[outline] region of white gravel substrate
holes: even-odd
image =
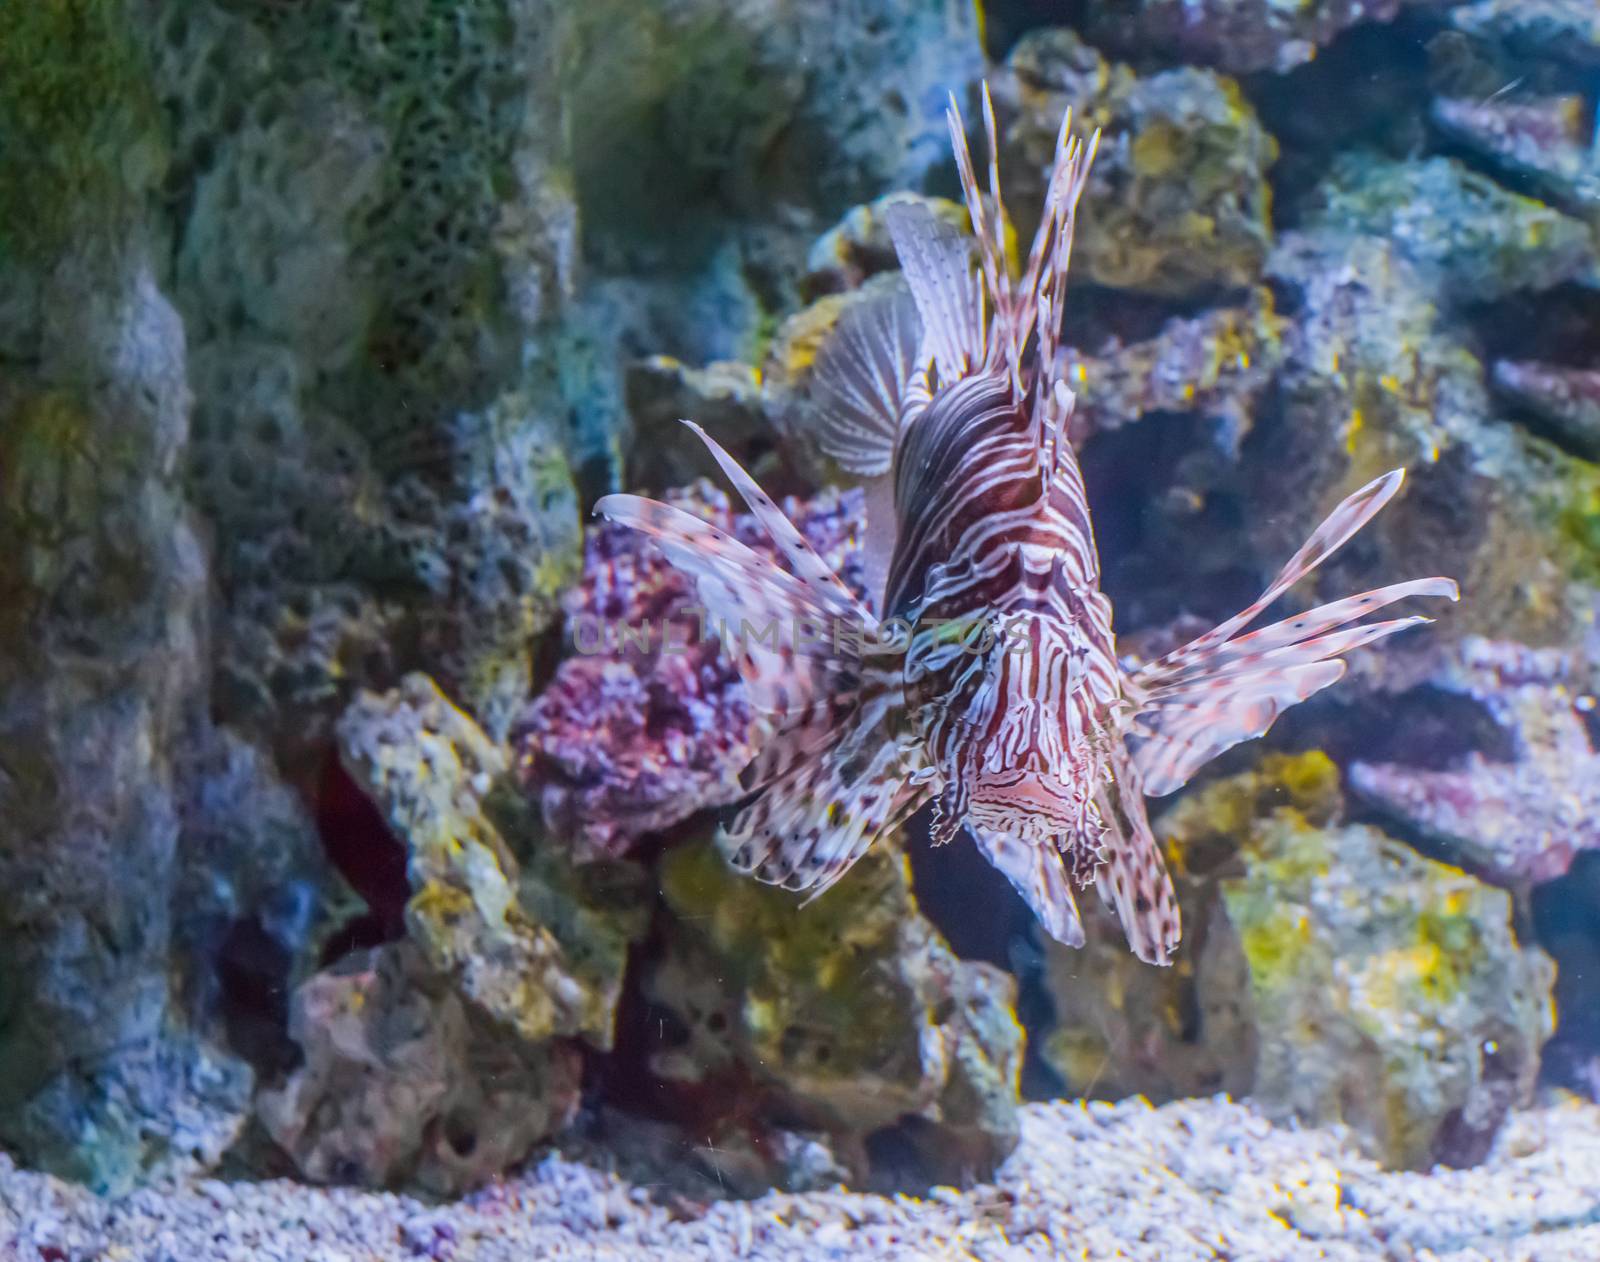
[[[22,1172],[0,1155],[0,1257],[9,1262],[368,1262],[372,1260],[685,1262],[707,1259],[872,1259],[917,1260],[1128,1259],[1140,1262],[1296,1262],[1313,1259],[1331,1262],[1600,1262],[1600,1107],[1565,1100],[1519,1114],[1506,1128],[1489,1163],[1475,1170],[1387,1175],[1359,1156],[1334,1132],[1275,1128],[1246,1106],[1218,1099],[1163,1106],[1039,1104],[1026,1107],[1022,1144],[992,1184],[916,1198],[833,1192],[715,1203],[687,1220],[614,1176],[554,1155],[462,1202],[438,1207],[404,1196],[315,1188],[283,1181],[225,1184],[209,1179],[108,1201],[50,1177]]]

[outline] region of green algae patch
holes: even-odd
[[[1173,862],[1186,871],[1211,872],[1249,840],[1261,820],[1283,811],[1302,823],[1325,824],[1342,810],[1339,769],[1323,751],[1313,750],[1298,754],[1266,754],[1254,770],[1218,781],[1199,793],[1182,798],[1160,821],[1159,830]]]
[[[669,916],[667,958],[646,977],[646,992],[680,1017],[690,1032],[690,1046],[672,1058],[678,1076],[715,1078],[733,1065],[781,1098],[784,1111],[830,1132],[849,1165],[864,1170],[863,1137],[914,1114],[928,1124],[913,1142],[935,1168],[957,1178],[962,1168],[987,1169],[1015,1143],[1022,1032],[1014,1014],[1015,982],[988,964],[958,960],[916,908],[906,857],[892,844],[875,845],[838,884],[814,901],[735,873],[708,841],[677,848],[663,857],[657,876]]]
[[[846,879],[805,908],[795,893],[756,882],[729,869],[714,847],[704,844],[676,850],[661,865],[661,888],[670,909],[707,942],[743,992],[743,1028],[759,1059],[782,1067],[783,1077],[835,1079],[842,1087],[858,1075],[913,1074],[918,1055],[916,1028],[904,1019],[910,997],[890,964],[900,946],[899,923],[914,915],[905,858],[881,846],[857,864]]]
[[[1148,970],[1130,958],[1112,916],[1086,904],[1090,942],[1083,952],[1049,949],[1046,985],[1057,1009],[1058,1028],[1041,1051],[1072,1092],[1112,1099],[1138,1093],[1157,1100],[1225,1091],[1250,1097],[1273,1118],[1315,1125],[1344,1123],[1367,1154],[1393,1168],[1478,1161],[1514,1103],[1531,1091],[1551,1022],[1552,965],[1545,955],[1516,941],[1510,896],[1369,827],[1347,824],[1338,768],[1322,751],[1263,755],[1254,769],[1212,782],[1184,796],[1154,824],[1168,851],[1184,922],[1184,946],[1171,970]]]
[[[1512,930],[1510,897],[1365,826],[1315,827],[1280,811],[1253,831],[1245,847],[1246,875],[1221,881],[1222,900],[1247,962],[1260,1050],[1254,1091],[1272,1113],[1316,1122],[1343,1121],[1353,1126],[1371,1153],[1393,1167],[1419,1168],[1457,1159],[1491,1137],[1511,1100],[1531,1087],[1541,1045],[1551,1028],[1549,993],[1553,969],[1543,953],[1520,947]],[[1465,1116],[1480,1130],[1464,1135]]]
[[[123,0],[5,0],[0,6],[0,257],[52,257],[79,231],[107,231],[136,212],[138,192],[154,183],[164,160],[160,114],[146,59]]]

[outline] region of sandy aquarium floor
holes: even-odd
[[[106,1201],[53,1178],[22,1172],[0,1156],[0,1259],[45,1262],[367,1262],[372,1259],[501,1260],[889,1259],[906,1260],[1132,1259],[1141,1262],[1299,1262],[1303,1259],[1451,1262],[1600,1262],[1600,1107],[1565,1100],[1522,1113],[1507,1126],[1490,1161],[1480,1169],[1423,1174],[1383,1174],[1331,1132],[1275,1128],[1244,1105],[1216,1100],[1147,1105],[1034,1104],[1026,1107],[1023,1142],[992,1184],[917,1198],[831,1192],[712,1204],[697,1218],[667,1209],[613,1175],[554,1155],[456,1205],[431,1205],[403,1196],[314,1188],[282,1181],[228,1184],[207,1180]]]

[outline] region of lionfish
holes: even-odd
[[[1429,619],[1422,616],[1362,623],[1364,616],[1409,596],[1459,597],[1454,581],[1434,577],[1377,588],[1243,634],[1270,604],[1337,550],[1397,493],[1404,471],[1388,472],[1342,501],[1252,605],[1183,647],[1130,672],[1118,660],[1082,475],[1067,434],[1076,396],[1068,386],[1058,337],[1076,213],[1099,140],[1074,137],[1069,110],[1060,127],[1038,231],[1018,281],[1007,270],[993,108],[984,90],[990,212],[983,201],[954,97],[946,112],[978,260],[965,235],[916,201],[891,202],[885,216],[905,280],[848,308],[816,359],[817,445],[867,486],[867,570],[875,608],[860,601],[729,453],[689,421],[788,564],[784,569],[708,523],[656,500],[614,493],[596,511],[651,536],[721,625],[835,629],[739,639],[728,646],[769,733],[741,778],[752,798],[717,838],[731,865],[767,882],[819,893],[836,883],[874,842],[932,799],[931,841],[949,842],[963,826],[1059,942],[1080,947],[1086,938],[1072,889],[1094,883],[1115,910],[1134,954],[1150,964],[1166,964],[1181,935],[1173,884],[1146,815],[1145,797],[1172,793],[1220,751],[1265,732],[1280,712],[1338,680],[1346,653]]]

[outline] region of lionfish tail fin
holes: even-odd
[[[1459,588],[1452,579],[1436,577],[1393,584],[1319,606],[1245,635],[1238,634],[1276,599],[1340,547],[1393,496],[1403,477],[1398,469],[1359,489],[1336,508],[1255,602],[1212,631],[1135,673],[1129,690],[1141,706],[1128,735],[1146,792],[1156,797],[1177,790],[1207,761],[1236,744],[1264,734],[1282,711],[1337,681],[1345,671],[1344,654],[1430,619],[1416,615],[1370,623],[1358,620],[1413,595],[1459,600]]]
[[[1058,850],[1052,845],[979,830],[968,825],[976,844],[990,864],[1004,875],[1032,910],[1042,927],[1057,941],[1074,948],[1081,948],[1085,943],[1085,932],[1065,866]]]

